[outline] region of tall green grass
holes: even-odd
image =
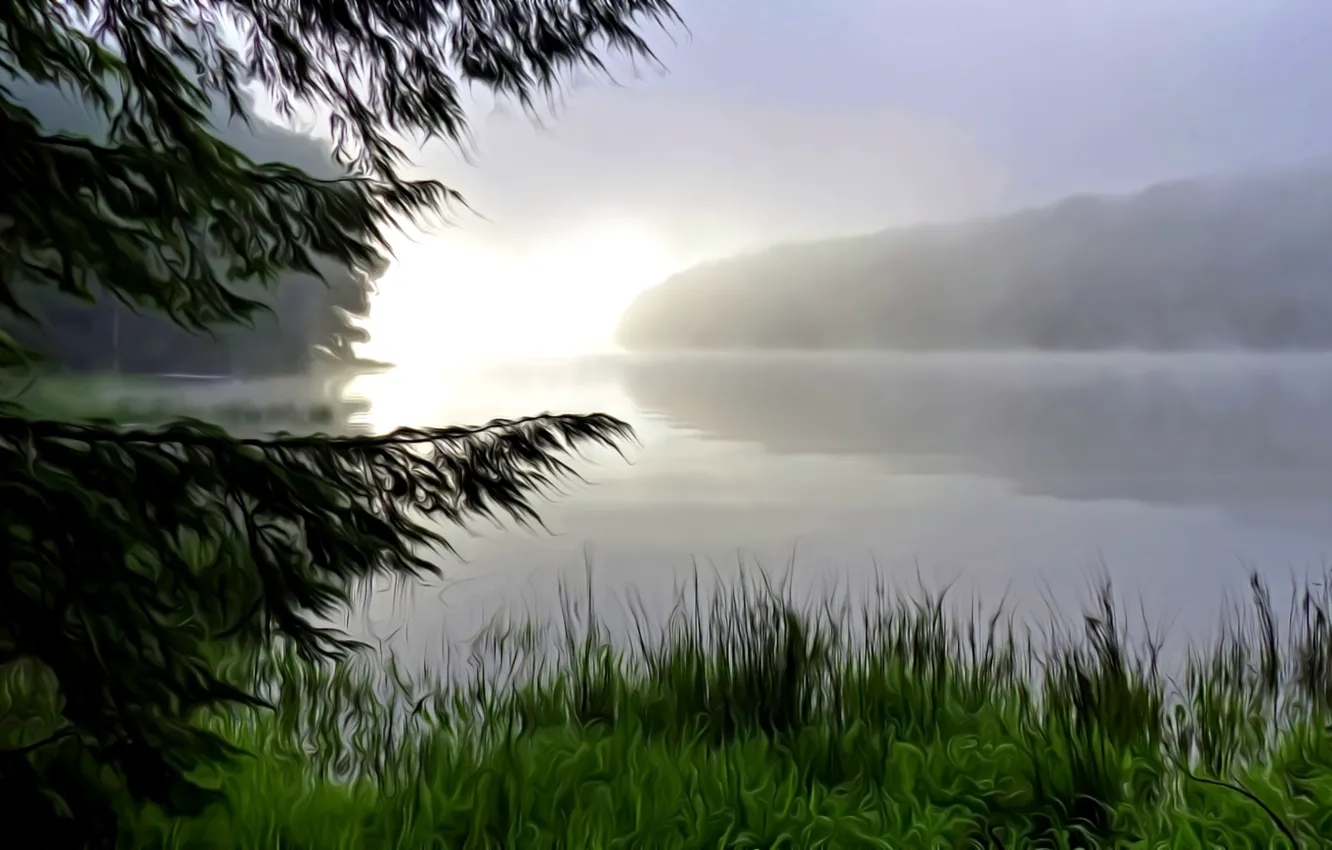
[[[197,819],[171,820],[152,810],[126,812],[127,847],[488,848],[808,847],[863,848],[1332,847],[1332,628],[1327,591],[1308,589],[1282,614],[1256,577],[1245,609],[1227,611],[1211,645],[1190,651],[1180,670],[1165,669],[1158,640],[1130,640],[1108,584],[1096,592],[1081,623],[1021,624],[1001,609],[958,617],[939,596],[880,593],[865,607],[824,599],[798,604],[786,589],[754,578],[704,598],[696,585],[683,591],[671,616],[654,627],[640,609],[631,648],[614,648],[588,597],[566,590],[556,623],[495,624],[472,646],[472,675],[449,680],[369,656],[337,664],[310,664],[278,645],[260,657],[232,661],[231,675],[265,688],[277,710],[216,714],[204,719],[253,755],[218,778],[230,803]]]

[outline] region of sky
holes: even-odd
[[[687,27],[652,37],[665,70],[614,63],[618,85],[588,76],[572,81],[561,104],[542,115],[541,127],[516,110],[478,100],[471,111],[475,143],[470,163],[439,143],[420,151],[416,171],[460,188],[483,219],[465,215],[457,228],[403,242],[376,309],[381,354],[420,336],[434,311],[453,310],[473,319],[453,340],[460,351],[489,343],[510,351],[520,338],[544,352],[598,345],[608,338],[616,317],[638,291],[695,262],[781,242],[865,232],[909,223],[967,218],[1079,193],[1127,191],[1165,179],[1277,166],[1332,154],[1332,2],[1325,0],[1028,0],[678,0]]]

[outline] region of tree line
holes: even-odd
[[[30,285],[16,290],[23,306],[41,319],[39,323],[20,321],[11,316],[0,325],[21,343],[40,352],[56,367],[82,372],[164,373],[248,375],[302,372],[317,361],[348,365],[357,361],[353,346],[368,337],[358,321],[368,316],[375,279],[384,271],[386,263],[358,269],[317,259],[323,279],[307,274],[286,274],[274,291],[262,294],[271,311],[257,314],[250,325],[200,331],[183,328],[161,314],[134,309],[95,283],[87,297],[79,297],[47,287]],[[207,116],[220,137],[257,161],[280,161],[327,179],[341,173],[329,142],[252,116],[248,126],[235,120],[213,102]],[[87,109],[84,103],[52,86],[17,77],[9,83],[16,100],[36,115],[45,127],[97,138],[105,137],[108,129],[105,118]],[[247,110],[253,111],[253,95],[242,91]]]
[[[621,344],[637,349],[978,350],[1025,349],[1067,351],[1130,349],[1172,351],[1220,349],[1279,350],[1332,348],[1332,241],[1332,162],[1314,162],[1285,170],[1163,184],[1127,197],[1075,197],[1050,206],[966,223],[902,228],[865,236],[788,246],[693,268],[642,294],[627,311],[617,332]]]

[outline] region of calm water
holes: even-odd
[[[551,534],[479,527],[454,537],[467,563],[449,563],[446,582],[378,594],[361,626],[383,636],[398,629],[395,644],[429,647],[471,634],[488,617],[515,606],[550,612],[560,576],[582,583],[590,561],[603,614],[616,623],[615,600],[635,594],[660,611],[697,562],[708,574],[734,575],[742,559],[779,574],[789,566],[799,594],[834,584],[854,596],[876,576],[938,588],[956,579],[956,591],[995,604],[1008,589],[1010,601],[1043,609],[1049,598],[1066,613],[1102,569],[1135,609],[1141,597],[1149,619],[1191,632],[1214,622],[1225,592],[1242,597],[1250,566],[1275,577],[1279,589],[1321,569],[1332,544],[1332,356],[791,355],[776,357],[615,357],[491,364],[472,368],[359,376],[340,392],[360,401],[362,425],[383,431],[399,424],[464,424],[543,411],[608,411],[636,425],[642,445],[629,451],[631,464],[601,453],[579,467],[588,480],[543,510]],[[281,381],[181,390],[192,395],[288,401],[323,389]]]

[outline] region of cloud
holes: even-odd
[[[418,160],[424,171],[461,189],[490,223],[467,222],[471,235],[508,241],[556,231],[582,219],[625,219],[655,232],[677,252],[711,254],[778,241],[877,229],[909,221],[953,218],[993,204],[1003,195],[1006,172],[965,134],[948,122],[888,109],[761,103],[706,93],[673,91],[649,82],[633,82],[622,88],[584,86],[540,128],[522,114],[498,108],[474,121],[478,155],[470,166],[436,147]]]

